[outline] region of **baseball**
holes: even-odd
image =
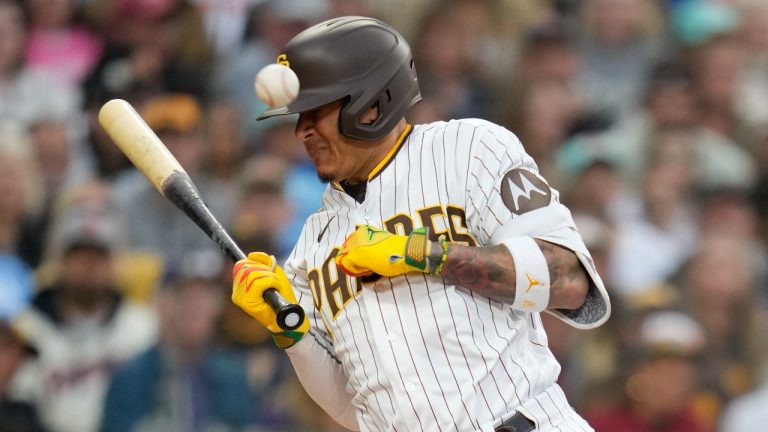
[[[300,86],[298,78],[294,72],[288,67],[281,64],[269,64],[261,69],[256,76],[254,85],[257,96],[263,102],[272,108],[286,106],[295,100],[298,95]]]

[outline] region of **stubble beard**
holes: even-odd
[[[322,173],[317,173],[317,176],[320,181],[324,183],[328,183],[332,181],[333,181],[333,177],[328,175],[320,174]]]

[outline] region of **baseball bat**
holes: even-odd
[[[101,126],[133,164],[141,171],[160,193],[186,214],[208,237],[212,239],[225,254],[236,262],[247,257],[210,211],[202,199],[194,183],[172,154],[142,118],[128,102],[120,99],[113,99],[104,104],[98,113],[98,120]],[[276,312],[278,325],[284,330],[294,330],[304,321],[304,311],[299,305],[289,303],[274,289],[268,289],[263,294],[265,302]]]

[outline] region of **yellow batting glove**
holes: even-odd
[[[448,243],[441,237],[438,248],[429,239],[429,232],[427,228],[417,228],[408,236],[393,234],[369,225],[362,225],[349,236],[336,256],[335,261],[346,274],[356,277],[369,275],[373,273],[389,277],[401,275],[415,271],[436,275],[442,271],[442,265],[447,257]]]
[[[256,319],[270,331],[277,346],[281,348],[286,348],[298,342],[308,330],[309,323],[306,317],[301,325],[293,331],[283,331],[276,322],[277,315],[263,298],[263,294],[267,289],[274,288],[290,303],[297,303],[293,290],[284,272],[277,264],[274,256],[259,252],[249,253],[247,258],[237,262],[233,269],[233,277],[232,302]]]

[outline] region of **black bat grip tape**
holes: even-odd
[[[198,191],[186,173],[175,172],[164,181],[162,188],[164,196],[180,209],[218,245],[220,249],[234,261],[238,261],[247,257],[244,253],[229,235],[210,211],[201,198]],[[301,305],[290,303],[284,299],[276,289],[266,289],[263,295],[264,300],[273,310],[277,314],[276,323],[285,331],[296,330],[304,321],[305,313]]]

